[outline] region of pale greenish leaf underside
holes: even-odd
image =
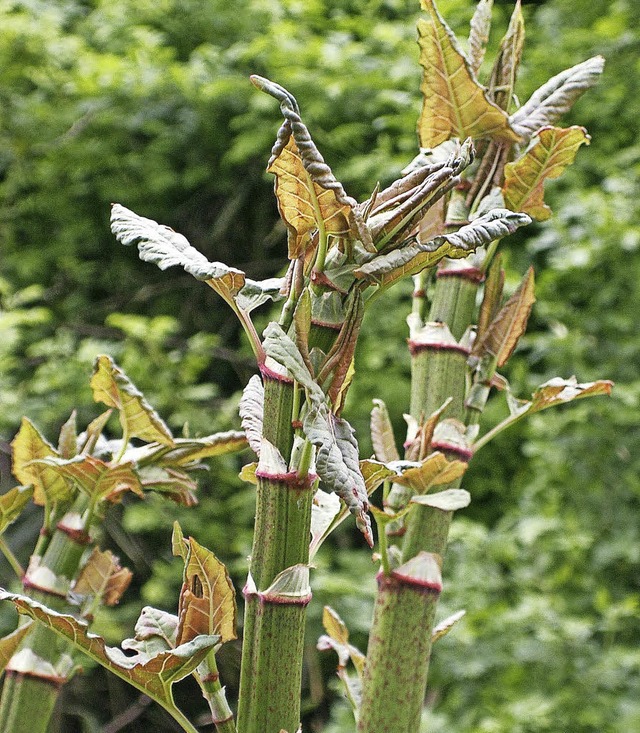
[[[557,179],[574,160],[579,147],[583,144],[589,144],[590,138],[583,127],[573,126],[565,129],[552,127],[542,128],[537,134],[533,144],[523,156],[505,167],[505,181],[503,187],[505,205],[512,210],[524,212],[539,221],[549,219],[552,210],[543,201],[544,192],[543,187],[545,179]]]
[[[0,535],[4,532],[7,527],[15,521],[32,498],[34,493],[33,486],[29,485],[27,486],[18,486],[8,491],[0,497]]]
[[[383,463],[387,463],[398,460],[400,457],[398,453],[391,423],[386,405],[381,399],[373,399],[374,406],[371,412],[371,417],[370,424],[372,444],[376,458]]]
[[[423,494],[415,496],[411,498],[411,503],[423,506],[427,506],[447,512],[455,511],[467,507],[471,501],[471,497],[468,491],[461,489],[448,489],[444,491],[431,494]]]
[[[157,442],[167,445],[173,445],[174,441],[171,432],[164,422],[122,370],[114,362],[109,356],[102,355],[97,357],[90,385],[93,391],[93,397],[96,402],[101,402],[119,411],[124,434],[129,438],[136,437],[149,442]]]
[[[466,612],[465,610],[460,610],[438,623],[432,630],[431,641],[433,643],[448,634],[455,624],[465,616]]]
[[[510,121],[512,127],[525,143],[539,130],[543,127],[554,124],[560,117],[570,110],[577,99],[586,91],[597,83],[604,68],[604,59],[600,56],[595,56],[560,73],[553,77],[537,90],[524,105],[511,116]]]
[[[107,646],[103,638],[88,631],[88,625],[72,616],[58,613],[27,597],[0,591],[0,599],[12,601],[20,612],[42,623],[57,634],[70,641],[79,650],[101,665],[158,702],[169,711],[176,711],[172,696],[171,686],[191,673],[218,642],[218,637],[204,635],[171,650],[162,651],[154,655],[138,654],[131,656],[125,655],[121,649]]]
[[[462,140],[468,138],[497,138],[516,143],[519,136],[510,128],[508,117],[504,111],[487,99],[484,90],[476,80],[472,69],[455,36],[439,14],[432,0],[422,0],[422,6],[429,15],[429,19],[418,19],[418,28],[420,51],[420,63],[424,69],[421,90],[423,94],[423,106],[418,125],[418,131],[421,147],[432,148],[452,137],[456,137]]]
[[[246,436],[249,445],[256,455],[260,456],[260,449],[263,425],[264,388],[261,380],[258,375],[253,375],[248,382],[244,389],[239,405],[239,413],[241,420],[241,424]]]

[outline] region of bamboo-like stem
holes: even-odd
[[[217,733],[237,733],[232,711],[227,702],[224,688],[221,684],[214,651],[210,651],[206,658],[199,666],[197,670],[198,674],[197,678],[203,694],[209,705],[213,722],[216,728]]]
[[[71,669],[70,643],[59,640],[58,636],[41,624],[34,624],[17,653],[24,659],[26,653],[32,659],[42,660],[39,664],[26,665],[32,668],[28,671],[18,662],[16,670],[12,670],[12,662],[18,658],[15,654],[7,667],[7,676],[0,700],[0,730],[15,733],[45,733],[61,687]],[[69,529],[63,518],[54,531],[46,550],[39,562],[39,568],[44,569],[48,576],[67,584],[75,577],[88,540],[88,535],[84,530]],[[29,569],[23,579],[25,594],[58,612],[70,612],[64,591],[48,587],[33,580],[33,575]],[[86,496],[82,495],[76,501],[70,513],[71,516],[80,516],[85,512],[88,501]],[[65,657],[69,663],[65,668]]]
[[[369,641],[357,733],[415,733],[419,729],[421,713],[426,692],[432,633],[438,596],[418,595],[408,604],[404,590],[393,585],[379,587]],[[455,333],[448,336],[443,325],[440,343],[431,335],[420,336],[420,331],[409,343],[412,353],[411,414],[417,420],[434,413],[449,397],[453,398],[444,416],[463,420],[465,415],[466,369],[467,354],[450,336],[461,337],[473,320],[477,290],[480,280],[476,272],[461,271],[438,278],[428,320],[454,327]],[[444,558],[452,513],[425,506],[415,506],[408,516],[402,556],[405,563],[425,552]],[[419,628],[419,637],[408,639]],[[399,654],[402,658],[402,665],[395,664]]]
[[[268,594],[269,587],[279,573],[295,565],[309,563],[309,529],[315,477],[309,474],[302,478],[294,473],[280,476],[260,475],[258,479],[256,515],[253,550],[250,566],[250,581],[245,589],[245,618],[239,704],[237,725],[238,733],[278,733],[282,730],[297,731],[300,719],[300,694],[303,658],[305,608],[310,596],[296,599],[289,603]],[[288,463],[293,442],[292,412],[294,405],[294,383],[271,375],[264,370],[265,384],[264,423],[263,436],[277,448]]]

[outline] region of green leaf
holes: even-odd
[[[18,486],[12,489],[0,496],[0,535],[4,532],[7,527],[15,521],[32,498],[34,494],[34,489],[32,485],[26,486]]]
[[[153,654],[138,653],[129,657],[120,648],[106,646],[104,639],[96,634],[89,633],[87,624],[70,615],[58,613],[27,597],[0,591],[0,599],[12,601],[20,612],[42,623],[57,634],[68,640],[87,656],[159,703],[180,723],[184,718],[174,705],[171,689],[172,685],[187,676],[196,668],[218,641],[218,637],[202,635],[185,644]]]
[[[180,505],[189,507],[194,506],[198,503],[195,494],[197,483],[184,471],[177,468],[157,466],[151,465],[139,469],[138,473],[143,491],[152,491]]]
[[[395,483],[409,487],[414,491],[422,494],[428,492],[432,486],[446,484],[460,477],[466,470],[468,464],[458,460],[449,460],[441,453],[436,451],[427,456],[418,466],[403,469],[401,475],[395,478]]]
[[[256,308],[270,300],[278,302],[282,297],[283,278],[270,278],[263,281],[256,281],[249,278],[245,278],[245,283],[235,296],[235,301],[239,310],[249,313]],[[212,284],[211,286],[216,289]]]
[[[503,192],[506,206],[516,211],[522,211],[539,221],[549,219],[552,210],[543,202],[543,187],[545,179],[557,179],[574,160],[579,147],[583,144],[589,144],[590,138],[583,127],[573,126],[567,129],[548,127],[539,130],[532,145],[522,157],[515,161],[506,165]]]
[[[247,438],[243,432],[231,430],[198,438],[175,438],[171,447],[155,443],[139,447],[128,448],[122,457],[123,462],[130,462],[137,466],[148,466],[152,464],[164,467],[188,467],[204,459],[224,455],[244,449],[247,445]]]
[[[553,77],[537,90],[525,104],[511,116],[510,121],[512,127],[525,143],[541,128],[553,124],[563,115],[570,110],[577,99],[586,91],[597,83],[604,67],[604,59],[600,56],[595,56],[560,73]]]
[[[98,357],[95,362],[93,375],[90,383],[95,401],[104,403],[108,406],[119,410],[121,422],[126,439],[136,437],[148,442],[157,442],[170,446],[174,446],[174,440],[169,429],[141,393],[110,357],[102,355]]]
[[[123,650],[140,652],[148,655],[152,655],[175,647],[178,624],[178,616],[146,605],[142,610],[135,626],[133,639],[124,639],[121,646]]]
[[[421,147],[432,148],[452,137],[456,137],[462,140],[468,138],[497,138],[512,142],[518,142],[518,135],[511,129],[506,113],[487,98],[481,85],[476,81],[473,71],[460,47],[454,34],[441,17],[432,0],[422,0],[421,5],[431,17],[418,20],[418,29],[420,50],[420,63],[424,70],[421,88],[423,95],[423,106],[418,125],[418,130]]]
[[[58,472],[48,465],[42,463],[41,459],[59,457],[58,453],[44,438],[33,424],[26,418],[22,418],[21,426],[12,443],[12,470],[17,479],[24,485],[32,484],[34,488],[33,500],[35,504],[43,506],[47,503],[54,503],[67,500],[73,495],[73,489],[69,484]]]
[[[477,5],[471,20],[470,26],[468,59],[470,68],[473,74],[476,74],[480,68],[485,55],[486,47],[489,37],[491,22],[493,0],[480,0]]]
[[[502,255],[498,254],[494,259],[488,271],[484,286],[483,297],[479,313],[476,340],[476,344],[481,342],[489,326],[496,316],[499,310],[503,292],[505,274],[501,264],[502,260]]]
[[[63,425],[60,432],[58,443],[58,453],[64,458],[72,458],[78,453],[77,436],[76,411],[73,410],[68,420]]]
[[[353,663],[360,679],[364,671],[364,667],[366,659],[364,654],[349,642],[349,633],[345,623],[334,609],[326,605],[323,610],[322,623],[327,635],[320,637],[317,645],[319,650],[333,649],[337,653],[339,662],[339,667],[345,667],[350,659]]]
[[[190,641],[201,635],[214,635],[218,637],[221,644],[236,638],[236,605],[233,585],[225,567],[212,552],[190,538],[185,540],[180,529],[179,536],[175,533],[172,543],[174,553],[182,557],[185,564],[178,613],[179,623],[176,636],[176,644],[182,644]],[[176,546],[181,542],[186,550],[186,559],[184,550]]]
[[[524,334],[532,306],[535,301],[534,292],[534,273],[531,266],[516,290],[495,317],[484,333],[477,341],[473,348],[473,354],[479,354],[490,353],[497,358],[497,367],[503,366],[512,354],[520,338]]]
[[[371,412],[371,418],[370,422],[371,430],[371,438],[376,458],[381,462],[386,463],[400,459],[395,442],[395,438],[387,409],[385,403],[379,399],[373,399],[374,406]]]

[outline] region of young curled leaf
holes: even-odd
[[[473,348],[473,353],[477,355],[489,353],[497,358],[496,364],[498,368],[503,366],[512,354],[520,338],[524,334],[532,306],[535,301],[534,290],[534,275],[533,268],[529,268],[519,286],[495,317],[484,333],[478,338]]]
[[[462,476],[468,465],[462,461],[448,459],[440,452],[436,451],[432,453],[417,466],[413,466],[403,470],[400,476],[395,478],[395,483],[409,487],[414,491],[421,494],[427,493],[432,486],[447,484]]]
[[[460,610],[443,620],[434,627],[431,636],[431,642],[433,643],[448,634],[455,624],[465,616],[466,612],[465,610]]]
[[[7,527],[15,521],[32,498],[34,494],[34,487],[30,485],[28,486],[18,486],[12,489],[0,496],[0,535],[4,532]]]
[[[543,202],[543,187],[545,179],[557,179],[574,160],[579,147],[583,144],[589,145],[590,138],[583,127],[573,126],[567,129],[548,127],[539,130],[532,145],[523,156],[505,166],[505,181],[502,189],[506,206],[515,211],[522,211],[539,221],[549,219],[552,210]]]
[[[477,5],[470,23],[469,46],[468,59],[470,68],[473,74],[477,74],[482,64],[485,54],[487,42],[488,42],[491,23],[493,0],[480,0]]]
[[[429,19],[419,19],[418,28],[420,51],[420,63],[424,70],[421,88],[423,95],[423,106],[418,126],[421,147],[432,148],[452,137],[464,138],[496,138],[512,142],[518,142],[518,135],[511,129],[506,113],[487,98],[483,88],[476,80],[473,71],[459,45],[455,36],[440,15],[432,0],[421,0],[422,7],[429,14]]]
[[[517,72],[520,64],[524,42],[525,29],[520,0],[517,0],[506,34],[501,43],[499,52],[493,68],[489,85],[491,98],[501,108],[508,112],[514,91]]]
[[[371,430],[371,438],[376,458],[385,463],[398,460],[400,457],[396,447],[394,434],[386,405],[381,399],[373,399],[374,406],[371,412],[371,418],[370,422]]]
[[[127,438],[137,437],[148,442],[158,442],[164,445],[172,446],[174,441],[169,429],[159,416],[146,400],[143,395],[109,356],[102,355],[97,357],[92,378],[90,383],[95,401],[104,403],[108,406],[119,410],[121,422],[124,434]]]
[[[604,59],[600,56],[595,56],[554,76],[535,92],[527,102],[511,116],[510,121],[512,127],[526,144],[534,134],[543,127],[554,124],[562,115],[569,111],[577,99],[586,91],[597,83],[604,68]]]
[[[133,574],[129,569],[121,566],[119,559],[108,550],[102,551],[95,546],[89,558],[82,568],[71,590],[74,596],[88,597],[107,606],[116,605],[130,584]]]
[[[239,412],[243,429],[245,432],[249,445],[256,455],[260,456],[260,448],[262,433],[264,401],[264,389],[262,381],[258,375],[253,375],[250,379],[243,391],[239,406]]]

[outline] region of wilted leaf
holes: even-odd
[[[480,68],[485,55],[486,47],[489,37],[491,22],[493,0],[480,0],[475,9],[470,26],[468,59],[471,71],[476,75]]]
[[[34,487],[30,485],[28,486],[18,486],[12,489],[0,496],[0,535],[4,532],[7,527],[15,521],[32,498],[34,494]]]
[[[400,457],[395,442],[395,438],[387,409],[385,403],[379,399],[373,399],[374,406],[371,412],[371,418],[370,422],[371,430],[371,438],[376,458],[380,461],[385,462],[398,461]]]
[[[69,499],[72,495],[73,491],[68,482],[51,467],[42,463],[41,459],[52,457],[58,457],[58,452],[44,438],[37,429],[27,418],[22,418],[21,426],[12,443],[12,472],[20,482],[25,485],[32,484],[34,488],[33,500],[35,504],[43,506],[46,502],[53,503]]]
[[[535,299],[534,294],[534,269],[530,267],[519,286],[495,317],[485,332],[474,346],[473,352],[477,354],[490,353],[497,358],[497,366],[500,367],[504,365],[511,355],[521,337],[525,331],[530,312]]]
[[[569,111],[577,99],[586,91],[597,83],[604,67],[604,59],[600,56],[595,56],[554,76],[535,92],[527,102],[511,116],[510,121],[512,127],[526,144],[532,135],[545,126],[553,124],[564,114]]]
[[[225,567],[210,550],[203,547],[192,538],[187,540],[183,538],[178,525],[179,537],[174,530],[173,553],[183,557],[185,564],[178,614],[179,622],[176,638],[176,644],[183,644],[203,634],[215,635],[219,637],[219,642],[223,643],[236,638],[236,605],[233,585]],[[177,546],[181,541],[186,551],[186,560],[183,550]]]
[[[14,654],[18,649],[23,640],[31,629],[32,623],[25,623],[0,640],[0,676],[3,673],[8,663]]]
[[[506,113],[486,98],[484,90],[476,80],[472,70],[453,33],[439,14],[432,0],[422,0],[422,6],[429,14],[429,19],[418,19],[418,28],[420,51],[420,63],[424,70],[421,88],[423,95],[423,106],[418,126],[421,147],[432,148],[452,137],[456,137],[462,140],[466,138],[497,138],[517,143],[518,135],[511,129]]]
[[[590,138],[583,127],[573,126],[565,129],[552,127],[542,128],[536,135],[537,139],[523,156],[505,167],[505,179],[503,190],[506,206],[516,211],[521,211],[540,221],[548,219],[552,211],[543,201],[544,192],[543,187],[545,179],[557,179],[574,160],[578,149],[583,144],[589,144]]]
[[[74,646],[95,661],[159,703],[172,714],[177,711],[173,702],[171,686],[191,673],[218,641],[217,636],[201,636],[172,650],[167,650],[151,655],[140,653],[131,656],[125,655],[121,649],[114,647],[107,647],[103,638],[88,632],[88,625],[72,616],[58,613],[27,597],[0,591],[0,599],[12,601],[20,612],[40,622],[59,635],[72,642]]]
[[[141,393],[110,357],[102,355],[97,358],[94,367],[94,371],[90,384],[93,391],[94,400],[120,411],[120,420],[126,438],[137,437],[148,442],[157,442],[167,445],[173,445],[174,441],[169,429]]]
[[[421,462],[419,466],[408,468],[402,471],[401,475],[395,478],[395,483],[410,487],[414,492],[425,493],[433,486],[447,484],[463,475],[468,465],[460,460],[448,460],[441,452],[434,452]]]
[[[128,569],[121,566],[118,558],[109,551],[102,551],[94,547],[91,555],[81,570],[72,590],[74,595],[95,598],[108,607],[118,603],[121,597],[128,587],[132,578],[132,572]]]
[[[275,159],[271,161],[267,171],[276,175],[275,190],[280,215],[290,231],[288,257],[293,260],[304,254],[311,245],[311,234],[317,229],[338,236],[348,235],[350,228],[349,223],[350,207],[338,201],[335,191],[323,188],[311,178],[303,163],[294,138],[290,137]]]

